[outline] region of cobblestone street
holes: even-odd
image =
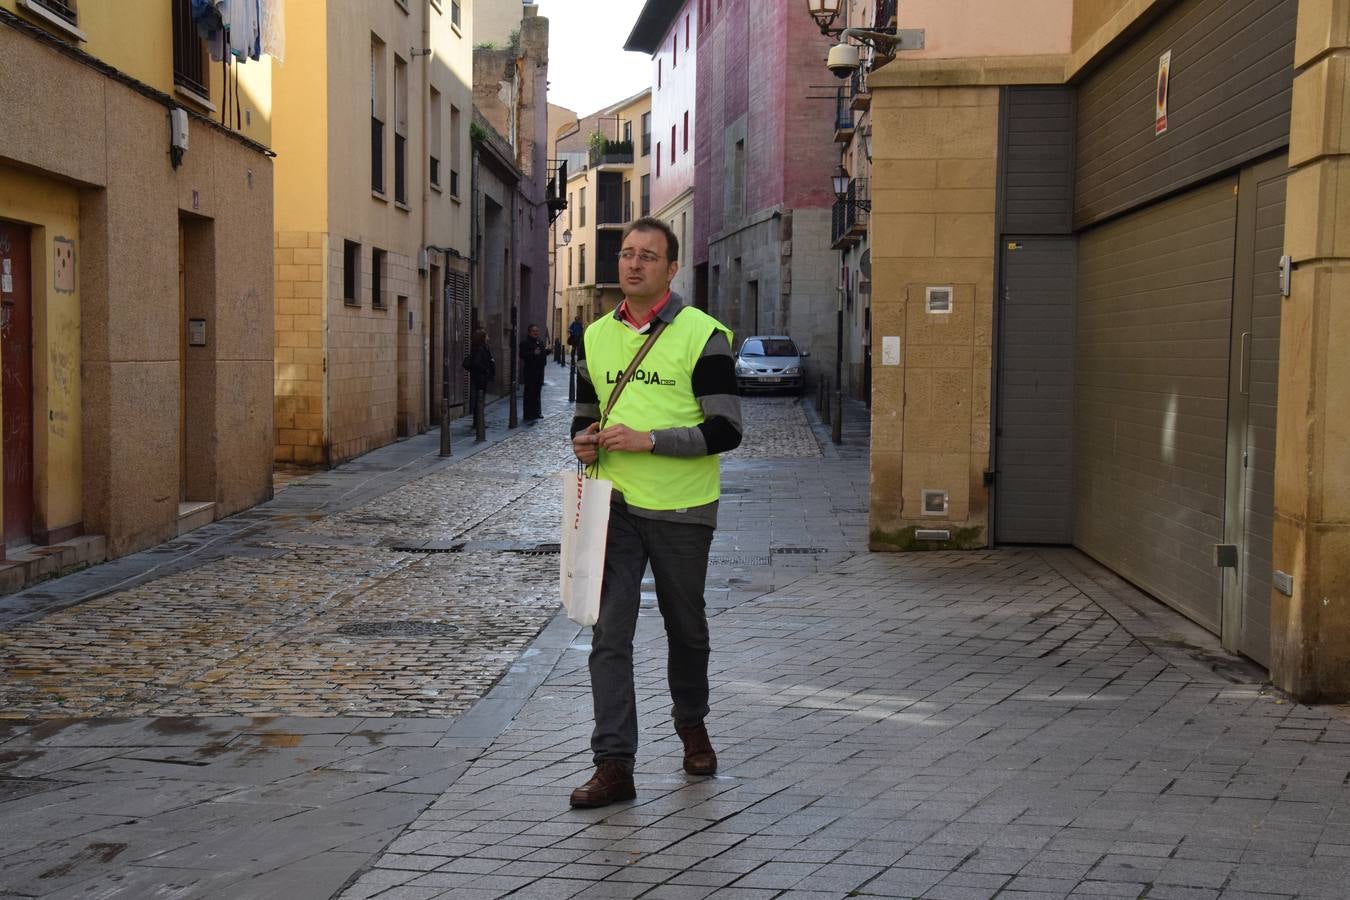
[[[47,896],[81,885],[78,896],[139,896],[137,853],[160,861],[167,850],[194,857],[181,888],[192,896],[212,896],[228,881],[248,880],[238,896],[327,896],[286,892],[315,878],[312,847],[258,844],[253,856],[211,849],[271,828],[288,833],[306,818],[347,812],[351,832],[329,851],[353,839],[362,849],[349,857],[327,852],[323,882],[334,890],[450,782],[471,756],[452,734],[473,734],[497,701],[479,702],[476,718],[462,716],[496,684],[500,693],[543,661],[531,644],[556,613],[558,487],[553,475],[570,466],[564,381],[546,387],[546,418],[531,428],[505,429],[505,403],[490,407],[488,444],[472,445],[465,422],[456,423],[454,458],[436,461],[434,433],[369,456],[330,472],[283,471],[274,502],[147,552],[0,600],[0,719],[0,813],[8,822],[42,824],[0,838],[0,895]],[[786,460],[819,466],[823,454],[802,406],[795,398],[764,398],[746,404],[750,438],[726,463],[727,499],[710,582],[710,602],[723,607],[845,554],[863,539],[865,476],[856,447],[840,515],[824,517],[811,539],[821,554],[783,553],[802,531],[773,524],[775,485],[801,478],[781,468]],[[90,846],[124,846],[105,860]],[[134,824],[108,810],[136,809]],[[802,491],[794,486],[780,500],[792,504]]]

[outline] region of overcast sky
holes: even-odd
[[[581,115],[585,115],[632,95],[651,85],[651,59],[647,54],[625,52],[622,48],[644,4],[643,0],[536,0],[540,15],[548,17],[550,24],[549,79],[549,102],[566,107]]]

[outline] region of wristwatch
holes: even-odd
[[[649,431],[649,438],[651,442],[651,446],[648,452],[654,453],[656,446],[656,439],[654,431]]]

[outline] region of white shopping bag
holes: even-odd
[[[561,473],[563,501],[562,511],[560,578],[561,600],[570,620],[581,626],[593,626],[598,619],[612,489],[612,483],[608,480],[588,478],[577,469]]]

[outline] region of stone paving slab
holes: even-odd
[[[566,794],[589,773],[589,700],[582,633],[508,727],[342,897],[574,896],[581,897],[954,897],[1343,898],[1350,873],[1350,728],[1331,710],[1297,706],[1261,683],[1239,659],[1176,639],[1187,627],[1071,551],[1011,551],[860,556],[717,612],[713,619],[715,688],[709,724],[723,765],[716,778],[688,778],[679,769],[679,743],[669,728],[660,619],[644,610],[638,629],[638,688],[643,744],[637,766],[638,800],[599,810],[568,810]],[[1114,616],[1136,619],[1143,641],[1124,629]]]

